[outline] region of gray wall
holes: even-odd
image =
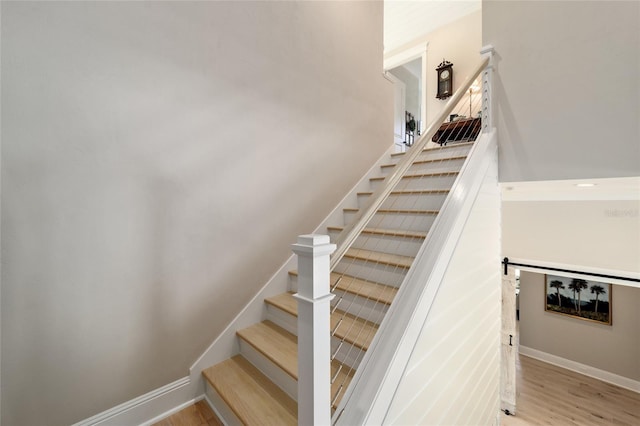
[[[382,76],[382,2],[271,3],[251,2],[2,2],[2,412],[5,425],[66,424],[76,422],[185,376],[193,362],[284,261],[297,234],[311,232],[392,141],[392,87]]]
[[[541,351],[629,378],[635,380],[640,380],[640,312],[637,308],[640,304],[640,288],[636,288],[619,285],[614,285],[612,291],[612,325],[608,326],[544,311],[545,295],[545,275],[522,271],[521,275],[520,296],[520,344]]]
[[[513,2],[484,0],[483,5],[483,43],[494,45],[497,55],[496,95],[498,105],[497,118],[500,146],[500,181],[521,181],[640,175],[640,11],[640,2],[591,1],[556,1],[552,2],[522,1]]]

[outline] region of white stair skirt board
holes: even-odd
[[[524,346],[519,346],[519,352],[520,354],[560,367],[609,383],[632,391],[640,393],[640,382],[629,378],[574,361]]]
[[[202,399],[202,395],[195,398],[191,393],[189,377],[185,377],[169,384],[95,415],[91,417],[74,424],[73,426],[114,425],[149,425],[162,419]]]

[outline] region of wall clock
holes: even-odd
[[[445,99],[452,96],[453,90],[453,73],[452,68],[453,64],[443,59],[443,62],[436,68],[437,74],[438,88],[436,98],[441,99]]]

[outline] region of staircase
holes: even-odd
[[[332,407],[337,407],[364,353],[369,347],[413,260],[424,241],[460,170],[473,143],[469,142],[429,149],[423,151],[365,229],[331,273],[331,291],[337,294],[331,316],[332,350],[335,354],[332,363]],[[240,350],[238,354],[203,371],[207,396],[227,424],[297,424],[297,318],[297,302],[292,296],[297,288],[297,271],[289,271],[290,291],[265,300],[265,317],[263,321],[236,332]],[[377,187],[393,169],[403,154],[392,154],[388,163],[381,166],[380,175],[370,179],[371,192],[358,192],[358,205],[344,210],[344,225],[349,224]],[[328,227],[327,232],[334,242],[344,227]]]

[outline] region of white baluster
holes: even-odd
[[[298,255],[298,293],[294,295],[298,302],[298,425],[327,425],[331,424],[330,367],[330,302],[334,295],[330,293],[330,254],[335,251],[336,245],[331,243],[328,235],[303,235],[298,237],[297,243],[292,245],[293,252]]]
[[[489,62],[482,73],[482,89],[483,93],[482,100],[482,128],[483,132],[489,132],[495,125],[495,121],[493,103],[493,89],[492,84],[494,68],[494,47],[491,45],[485,45],[480,51],[482,57],[489,57]]]

